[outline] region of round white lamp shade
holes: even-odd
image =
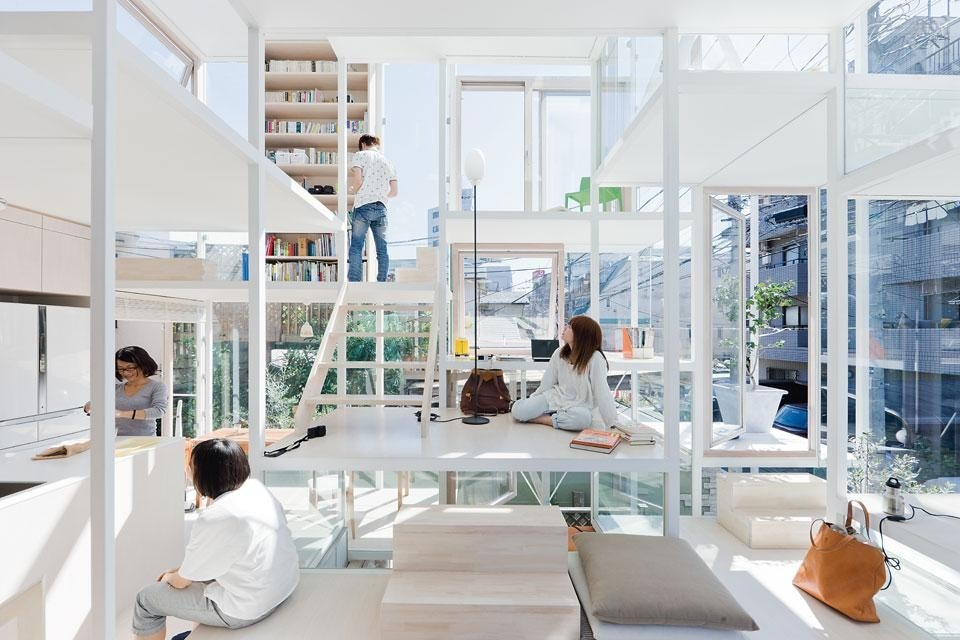
[[[469,151],[466,156],[464,162],[464,174],[467,179],[472,185],[476,185],[483,179],[485,172],[485,157],[483,153],[480,149],[474,148]]]

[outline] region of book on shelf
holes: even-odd
[[[606,453],[611,453],[619,444],[621,439],[618,433],[614,432],[592,429],[587,429],[582,431],[570,441],[570,448]]]
[[[336,102],[337,91],[325,91],[317,89],[307,89],[303,90],[277,90],[265,91],[265,102],[270,104],[277,103],[324,103],[331,104]]]
[[[652,428],[644,425],[628,424],[617,425],[612,428],[619,433],[622,439],[631,445],[655,445],[659,437],[659,433]]]
[[[337,161],[337,152],[329,151],[322,151],[315,148],[308,148],[304,149],[294,148],[292,149],[268,149],[266,154],[268,158],[276,164],[281,166],[290,165],[336,165]]]
[[[265,63],[265,71],[270,72],[286,72],[305,73],[314,72],[333,73],[337,72],[337,62],[328,60],[267,60]]]
[[[328,282],[337,280],[337,264],[312,261],[290,261],[288,262],[279,262],[267,263],[265,267],[265,279],[273,282]]]
[[[279,257],[335,257],[335,241],[332,233],[320,233],[313,237],[300,236],[293,239],[284,238],[274,234],[267,234],[266,239],[265,255],[267,259]]]

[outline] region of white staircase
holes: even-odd
[[[426,263],[410,270],[422,275],[420,281],[398,282],[362,282],[342,284],[295,415],[295,425],[301,431],[312,425],[317,405],[356,406],[384,405],[399,406],[416,406],[429,415],[437,364],[439,321],[434,321],[446,300],[444,289],[437,284],[435,248],[419,248],[418,253]],[[391,375],[406,382],[412,377],[418,381],[423,378],[422,392],[411,394],[388,393],[385,377]],[[357,345],[355,341],[368,341],[367,346],[373,345],[373,358],[369,360],[348,360],[348,345]],[[399,360],[395,358],[399,341],[406,341],[407,350],[412,349],[417,360]],[[324,393],[324,383],[331,372],[335,377],[336,393]]]
[[[558,507],[527,506],[491,507],[435,506],[403,509],[394,526],[394,552],[393,571],[382,601],[380,619],[382,640],[441,640],[519,639],[572,640],[579,638],[579,603],[567,573],[567,528]]]
[[[805,549],[809,547],[809,530],[812,522],[826,514],[826,482],[822,479],[806,473],[719,473],[717,479],[717,504],[719,523],[751,548]]]

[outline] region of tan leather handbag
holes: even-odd
[[[810,533],[811,545],[792,583],[807,593],[854,620],[864,622],[879,622],[873,598],[883,586],[886,579],[886,569],[884,555],[880,548],[867,543],[852,533],[853,505],[858,505],[864,515],[864,532],[869,532],[869,513],[861,501],[848,501],[847,514],[843,534],[836,526],[819,519],[812,524]],[[820,523],[819,530],[814,534],[816,523]]]

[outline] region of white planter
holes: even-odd
[[[742,421],[735,420],[739,413],[739,388],[733,385],[723,384],[713,384],[714,390],[722,416],[725,422],[733,424],[740,422],[748,433],[768,433],[772,427],[782,396],[786,394],[785,390],[761,386],[751,390],[749,384],[744,384],[743,412]]]

